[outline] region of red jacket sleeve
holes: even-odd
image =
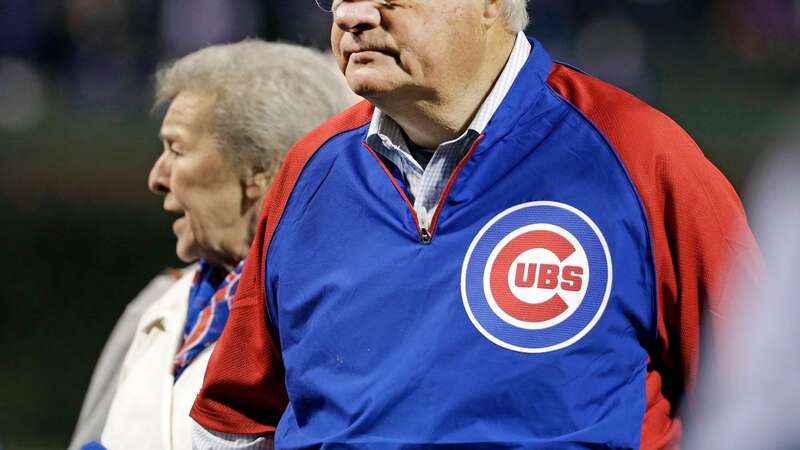
[[[618,155],[629,174],[642,202],[648,221],[654,253],[658,296],[657,336],[651,349],[647,381],[647,404],[642,433],[642,448],[676,448],[681,434],[681,421],[676,415],[679,401],[686,396],[689,405],[699,366],[701,348],[713,347],[719,322],[725,315],[729,273],[741,273],[759,279],[762,271],[761,259],[749,229],[740,199],[724,176],[707,160],[691,137],[668,117],[621,90],[567,67],[556,65],[548,81],[556,93],[575,106],[604,136]]]
[[[264,287],[266,270],[265,263],[270,241],[283,213],[285,206],[304,167],[319,147],[336,134],[359,127],[369,122],[373,109],[368,103],[362,102],[338,115],[302,139],[292,148],[265,198],[254,241],[248,256],[226,326],[211,356],[201,390],[191,411],[191,417],[205,429],[232,434],[260,434],[273,432],[288,402],[284,382],[284,371],[280,351],[267,325],[268,320]]]

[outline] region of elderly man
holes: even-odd
[[[571,68],[554,63],[540,44],[521,33],[527,22],[525,0],[339,0],[323,5],[333,13],[332,48],[352,90],[368,100],[323,125],[294,146],[268,199],[231,318],[211,362],[193,411],[196,448],[267,448],[273,439],[276,448],[488,448],[663,448],[677,445],[681,427],[676,402],[694,383],[700,345],[708,340],[700,332],[700,314],[711,311],[712,325],[723,311],[724,288],[713,275],[734,265],[748,265],[752,243],[740,202],[729,184],[674,122],[626,93]]]
[[[143,312],[117,378],[111,382],[113,398],[108,409],[99,404],[92,411],[104,425],[100,441],[107,449],[191,449],[189,410],[202,382],[208,358],[228,318],[231,300],[237,290],[243,262],[254,236],[263,198],[288,148],[305,133],[351,104],[354,97],[331,61],[317,51],[297,46],[252,40],[203,49],[162,68],[156,76],[156,105],[170,104],[160,130],[163,151],[150,172],[149,189],[164,198],[163,209],[179,216],[172,226],[177,239],[176,252],[181,261],[200,263],[183,271],[183,275]],[[81,433],[87,440],[97,437]]]

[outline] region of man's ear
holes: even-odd
[[[271,176],[264,169],[258,168],[246,168],[243,179],[243,184],[245,196],[249,199],[254,201],[259,200],[264,196],[270,184]]]
[[[485,25],[490,27],[495,24],[499,20],[501,20],[502,14],[502,10],[503,4],[505,0],[484,0],[483,21]]]

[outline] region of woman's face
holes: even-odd
[[[173,223],[173,230],[177,238],[176,253],[181,260],[189,262],[202,258],[210,262],[222,265],[234,265],[245,256],[251,240],[252,206],[255,202],[247,201],[245,186],[240,175],[223,157],[218,141],[210,130],[209,123],[214,99],[210,95],[184,91],[173,100],[165,116],[160,131],[164,151],[152,167],[148,181],[149,190],[164,197],[163,208],[167,211],[182,215]]]

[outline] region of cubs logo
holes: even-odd
[[[612,284],[612,265],[607,243],[599,229],[586,214],[567,204],[541,201],[518,205],[500,213],[482,228],[471,243],[462,265],[461,290],[464,306],[472,323],[490,341],[507,349],[525,353],[544,353],[568,347],[586,335],[600,319],[608,302]]]

